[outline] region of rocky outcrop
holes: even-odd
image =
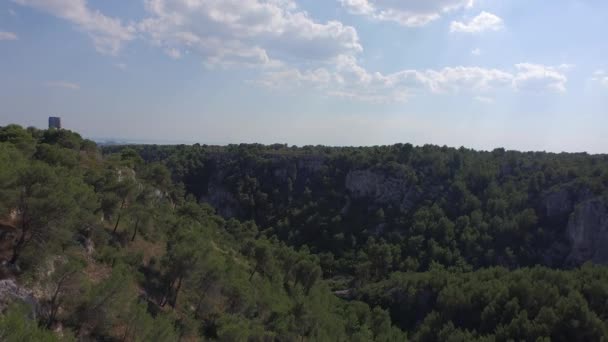
[[[201,201],[209,204],[215,208],[221,216],[228,218],[233,218],[239,216],[241,212],[241,207],[238,202],[236,198],[230,191],[220,184],[212,182],[211,181],[208,185],[207,195],[202,197]]]
[[[12,303],[16,301],[20,301],[28,305],[31,309],[31,315],[34,320],[35,318],[38,307],[38,303],[33,295],[31,291],[18,285],[13,279],[5,279],[0,281],[0,312],[2,312]]]
[[[571,250],[567,260],[573,264],[581,264],[587,261],[602,264],[608,264],[608,231],[608,207],[603,198],[596,198],[580,203],[570,218],[567,229],[567,234],[571,244]]]
[[[325,164],[325,158],[318,156],[306,156],[298,158],[297,165],[299,170],[303,170],[310,173],[318,172]]]
[[[239,217],[248,212],[247,204],[242,202],[234,190],[234,185],[227,185],[234,180],[226,179],[228,175],[238,174],[240,178],[249,177],[256,178],[260,191],[270,194],[275,190],[288,188],[289,196],[296,196],[310,190],[317,196],[324,196],[324,179],[328,161],[324,156],[307,155],[286,157],[278,155],[268,156],[265,162],[257,165],[241,165],[238,170],[234,170],[234,163],[224,155],[215,155],[208,161],[204,174],[201,178],[205,184],[200,193],[199,199],[212,205],[222,217]],[[417,188],[405,174],[383,170],[373,169],[347,170],[344,180],[345,201],[341,211],[342,215],[347,215],[351,207],[352,201],[365,199],[370,201],[375,209],[388,206],[407,212],[415,207],[420,197]],[[437,192],[431,184],[425,187],[425,196],[431,196]],[[273,203],[276,209],[286,203]],[[335,188],[341,188],[336,183]]]
[[[543,202],[546,212],[546,216],[550,218],[567,218],[572,212],[574,208],[574,202],[570,193],[567,189],[561,189],[556,191],[548,193],[545,197]]]
[[[346,177],[345,186],[350,195],[353,199],[368,198],[379,204],[384,205],[388,204],[399,205],[402,210],[408,210],[413,205],[415,193],[412,186],[408,180],[404,178],[400,178],[369,170],[355,170],[348,173]]]
[[[200,200],[213,206],[221,216],[228,218],[240,217],[248,211],[247,204],[242,202],[234,188],[234,180],[226,179],[236,177],[241,179],[247,177],[256,178],[260,190],[269,193],[275,189],[289,186],[299,188],[295,191],[303,191],[304,187],[326,167],[326,158],[322,156],[312,155],[286,156],[278,154],[270,154],[261,156],[264,161],[250,163],[241,159],[237,169],[234,164],[241,157],[231,154],[219,153],[208,156],[205,167],[198,181],[204,183],[198,194]]]

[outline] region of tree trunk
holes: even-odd
[[[116,233],[118,227],[120,222],[121,217],[121,213],[119,213],[115,226],[113,230],[113,233]]]
[[[29,226],[27,220],[27,204],[24,198],[24,194],[22,191],[20,200],[21,212],[21,223],[20,221],[21,234],[17,243],[12,248],[13,253],[10,262],[11,265],[15,265],[20,255],[21,250],[26,242],[26,235],[29,229]]]
[[[195,317],[196,318],[198,319],[199,317],[199,312],[202,305],[202,302],[205,296],[205,294],[200,294],[198,299],[197,304],[194,311]]]
[[[48,328],[46,329],[50,329],[55,320],[56,314],[58,310],[58,306],[59,306],[56,302],[59,292],[59,288],[57,288],[50,303],[50,312],[46,327]]]
[[[68,281],[69,277],[75,274],[75,272],[70,272],[65,274],[64,274],[58,282],[54,293],[50,303],[51,310],[47,324],[47,329],[50,329],[56,318],[57,313],[61,304],[58,300],[59,295],[61,292],[64,285],[64,282]]]
[[[140,220],[139,218],[138,218],[135,225],[133,234],[131,240],[132,243],[135,239],[136,235],[138,231],[138,227]]]
[[[119,225],[120,219],[121,221],[122,211],[123,210],[125,203],[126,199],[123,199],[120,207],[118,217],[114,228],[113,233],[116,233],[117,229]]]
[[[172,306],[175,310],[177,302],[178,298],[179,292],[181,288],[183,276],[180,276],[178,282],[177,287],[175,291],[175,295],[173,299]]]
[[[204,288],[202,292],[199,295],[195,311],[194,310],[196,318],[200,318],[198,316],[203,301],[206,296],[207,291],[208,291],[211,286],[211,283],[208,283]]]
[[[130,324],[127,324],[126,328],[125,326],[125,330],[122,340],[122,342],[125,342],[126,341],[128,336],[129,336],[130,326]]]
[[[22,231],[18,241],[17,242],[13,247],[12,250],[13,253],[10,262],[10,264],[15,265],[20,255],[21,250],[23,246],[25,243],[25,237],[27,232],[24,227],[22,227]]]
[[[169,283],[165,291],[165,293],[159,304],[162,307],[164,307],[167,303],[171,290],[172,289],[175,282],[175,279],[170,282]]]

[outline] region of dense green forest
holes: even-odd
[[[216,207],[222,216],[255,221],[257,225],[291,246],[306,246],[320,257],[327,276],[338,274],[356,275],[357,280],[381,280],[394,271],[426,271],[435,263],[457,271],[468,271],[494,266],[512,268],[540,265],[561,268],[580,265],[586,261],[608,262],[608,255],[592,240],[602,240],[601,223],[592,224],[607,217],[605,196],[608,192],[608,155],[523,153],[499,149],[487,152],[432,146],[415,147],[406,145],[354,148],[305,147],[243,145],[222,147],[206,146],[133,146],[145,161],[164,163],[171,171],[175,182],[183,184],[186,192]],[[121,151],[120,147],[109,147],[106,151]],[[585,238],[572,241],[577,232]]]
[[[94,143],[66,130],[43,131],[11,125],[0,129],[0,193],[2,240],[0,255],[3,261],[0,289],[0,341],[95,340],[102,341],[187,341],[210,340],[233,341],[397,341],[406,339],[405,333],[391,325],[389,314],[380,308],[337,298],[323,279],[318,257],[305,248],[292,248],[271,235],[260,231],[255,223],[219,218],[210,206],[199,203],[172,182],[170,172],[160,163],[146,163],[131,150],[103,156]]]
[[[608,240],[608,157],[578,154],[522,153],[499,149],[487,152],[432,146],[400,145],[362,148],[290,147],[284,145],[180,146],[111,146],[102,148],[67,130],[40,130],[12,125],[0,128],[0,341],[205,341],[475,341],[595,341],[608,339],[608,267],[608,252],[603,249]]]
[[[318,257],[325,278],[337,295],[389,310],[393,323],[415,340],[534,340],[546,338],[556,340],[596,340],[605,334],[607,317],[602,308],[606,303],[605,268],[583,263],[606,264],[608,259],[604,246],[608,241],[608,155],[527,153],[499,149],[489,152],[433,146],[415,147],[409,144],[376,147],[336,148],[320,146],[292,147],[281,145],[266,146],[254,144],[224,146],[129,146],[146,162],[163,164],[171,171],[173,180],[199,201],[212,204],[223,217],[254,221],[265,234],[296,248],[305,248]],[[108,153],[125,152],[125,147],[110,146],[103,149]]]

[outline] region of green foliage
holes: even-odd
[[[184,183],[187,192],[213,204],[221,215],[242,220],[253,220],[262,232],[295,247],[308,246],[313,253],[330,253],[338,259],[330,272],[356,276],[359,283],[384,279],[393,271],[426,271],[435,263],[453,269],[470,270],[497,265],[512,268],[542,264],[560,267],[568,266],[562,245],[568,245],[566,230],[569,215],[578,203],[590,197],[608,195],[608,158],[602,155],[534,153],[522,153],[500,149],[484,152],[427,145],[418,148],[407,144],[358,148],[298,147],[250,145],[225,146],[131,146],[127,152],[137,151],[144,160],[155,163],[162,162],[172,171],[173,179]],[[369,251],[362,252],[363,246],[369,246],[375,253],[384,252],[384,264],[378,254],[371,255],[377,260],[369,260]],[[124,147],[109,147],[106,152],[121,152]]]
[[[55,145],[43,144],[39,144],[35,155],[36,159],[43,161],[48,164],[55,166],[62,166],[70,169],[74,168],[78,166],[79,160],[78,152],[74,151],[70,151]]]
[[[1,190],[4,198],[8,197],[6,204],[18,213],[20,233],[17,242],[14,246],[11,263],[16,264],[25,248],[36,248],[43,244],[49,248],[54,245],[59,247],[67,243],[77,228],[81,225],[91,223],[92,213],[97,204],[95,195],[90,188],[79,178],[70,176],[64,169],[52,167],[45,163],[38,161],[34,161],[17,171],[18,175],[12,184],[7,187],[8,192]]]
[[[422,305],[419,298],[432,295],[430,291],[411,297],[389,290],[384,301],[369,295],[369,289],[386,283],[397,272],[412,272],[411,277],[436,287],[443,275],[501,266],[506,268],[501,272],[539,264],[567,267],[568,240],[565,231],[570,214],[582,200],[608,194],[608,157],[582,154],[520,153],[503,149],[487,152],[432,146],[399,145],[363,148],[346,148],[267,146],[254,144],[225,146],[132,146],[145,161],[165,164],[171,170],[173,179],[184,183],[187,193],[214,204],[220,214],[231,218],[225,225],[231,243],[242,246],[237,250],[251,260],[249,272],[251,281],[280,283],[290,297],[309,294],[305,279],[330,278],[330,284],[347,296],[355,294],[368,303],[390,309],[392,319],[415,340],[474,340],[543,339],[556,335],[556,324],[539,327],[535,311],[521,309],[522,302],[513,301],[515,294],[489,293],[509,300],[499,306],[472,304],[460,308],[459,296],[474,302],[473,296],[489,297],[473,290],[474,286],[445,289],[453,292],[437,293],[438,300]],[[370,340],[370,330],[360,323],[355,334],[349,334],[351,339]],[[472,319],[483,314],[487,328],[480,330],[472,322],[464,324],[457,319]],[[301,252],[271,252],[277,240]],[[290,331],[294,329],[287,318],[275,321],[276,330]],[[552,322],[557,308],[551,307],[543,311],[540,319]],[[514,312],[507,322],[493,316],[499,312]],[[238,220],[254,221],[254,229],[244,229]],[[291,308],[302,315],[299,319],[305,322],[305,309],[296,305]],[[393,294],[406,301],[394,306],[391,300]],[[529,281],[540,286],[545,280],[540,276]],[[123,147],[112,147],[105,152],[120,152]],[[599,331],[593,339],[604,333],[590,325],[590,331]],[[596,310],[601,301],[587,304]],[[483,284],[483,280],[473,279],[470,284]],[[358,184],[350,184],[359,172]],[[561,291],[555,300],[568,296]],[[455,320],[446,319],[446,309]]]
[[[70,251],[66,251],[64,256],[51,258],[45,262],[40,263],[29,278],[28,283],[35,285],[43,291],[44,295],[39,298],[39,309],[40,319],[45,326],[50,328],[57,320],[67,319],[67,317],[60,317],[60,313],[65,312],[73,312],[82,302],[87,289],[87,284],[82,270],[86,267],[86,261],[81,258],[78,254],[74,254]],[[28,277],[27,273],[24,278]]]
[[[540,267],[510,271],[500,268],[493,268],[470,273],[457,273],[440,270],[424,273],[396,273],[388,280],[368,286],[360,290],[358,296],[365,301],[387,307],[398,325],[404,330],[413,331],[413,340],[445,340],[444,336],[452,335],[454,340],[489,338],[499,340],[536,340],[549,338],[553,341],[601,340],[608,336],[606,309],[599,303],[605,303],[608,293],[597,286],[608,281],[608,271],[605,267],[586,265],[580,269],[572,271],[558,271]],[[589,291],[592,287],[599,291]]]
[[[0,127],[0,142],[5,142],[10,144],[22,151],[24,155],[28,157],[35,151],[36,141],[29,131],[27,131],[21,127],[16,125],[8,125],[10,126]]]
[[[74,133],[62,130],[42,131],[24,130],[17,126],[0,128],[0,162],[0,201],[4,218],[10,211],[19,215],[12,219],[17,233],[8,261],[17,266],[14,274],[24,285],[38,289],[40,327],[53,328],[61,325],[64,331],[76,331],[79,338],[102,340],[145,341],[174,341],[181,338],[241,341],[277,339],[282,340],[329,340],[342,341],[380,337],[385,332],[373,331],[372,317],[381,316],[382,326],[400,334],[377,308],[373,313],[364,303],[355,304],[360,315],[366,316],[365,323],[351,321],[342,317],[354,305],[335,298],[323,281],[319,259],[306,248],[296,250],[261,232],[253,222],[227,221],[216,215],[214,209],[183,195],[183,190],[173,183],[170,172],[162,163],[145,163],[134,149],[126,149],[100,160],[95,146]],[[9,312],[4,324],[12,327],[10,338],[35,339],[57,339],[56,335],[38,327],[35,322]],[[253,199],[270,206],[261,193]],[[243,187],[256,188],[256,183],[245,180]]]
[[[38,327],[37,322],[30,317],[31,313],[25,305],[14,304],[7,309],[8,310],[4,314],[0,315],[0,340],[4,341],[19,342],[29,342],[33,341],[46,342],[61,342],[76,341],[76,339],[67,332],[64,332],[64,336],[60,337],[45,329]]]
[[[46,144],[53,145],[57,146],[61,148],[74,150],[79,151],[81,147],[84,142],[82,138],[79,134],[75,133],[68,130],[56,130],[52,129],[50,130],[45,130],[40,141],[41,144]]]
[[[289,147],[285,145],[193,146],[140,146],[107,148],[103,157],[92,142],[66,130],[42,131],[9,126],[0,128],[0,221],[15,238],[2,240],[7,273],[24,286],[34,289],[40,306],[35,321],[25,309],[12,307],[0,317],[0,340],[60,340],[60,336],[45,329],[61,327],[69,341],[73,330],[80,340],[133,341],[219,340],[224,341],[414,341],[601,340],[608,336],[608,272],[605,267],[589,265],[566,271],[531,266],[542,263],[557,267],[568,266],[563,251],[568,242],[564,233],[570,211],[583,199],[608,194],[608,159],[603,156],[528,154],[500,150],[481,152],[443,147],[402,145],[363,148]],[[565,198],[571,209],[548,208],[551,196]],[[200,198],[216,206],[198,203]]]

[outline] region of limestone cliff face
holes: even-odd
[[[413,213],[421,203],[439,198],[446,190],[440,182],[434,183],[434,179],[421,177],[414,181],[408,173],[401,170],[372,166],[368,168],[354,167],[348,164],[336,166],[335,161],[322,156],[304,155],[293,156],[273,155],[263,155],[261,161],[234,160],[239,156],[224,154],[209,156],[204,170],[196,180],[201,184],[199,198],[215,207],[221,216],[255,220],[259,209],[262,218],[285,216],[291,205],[300,205],[297,201],[326,201],[342,216],[371,214],[380,208],[397,208],[403,213]],[[608,200],[597,197],[588,188],[565,184],[545,191],[539,198],[535,208],[541,220],[539,225],[556,233],[554,244],[539,252],[545,265],[562,266],[566,264],[579,265],[587,261],[608,264],[608,229]],[[370,228],[378,235],[386,229],[385,224]],[[270,226],[275,222],[261,222]]]
[[[568,224],[567,233],[571,243],[571,250],[567,260],[574,264],[580,264],[589,261],[601,264],[608,264],[608,208],[605,201],[601,198],[595,198],[586,201],[578,205],[571,217]]]
[[[201,196],[201,201],[208,203],[215,208],[221,216],[228,218],[238,217],[241,212],[241,207],[236,197],[224,186],[220,182],[210,181],[207,187],[207,195]]]
[[[256,179],[258,189],[268,194],[278,191],[284,193],[292,191],[289,195],[295,198],[301,195],[308,187],[316,198],[322,198],[327,195],[324,180],[330,161],[322,156],[298,156],[294,157],[274,156],[265,156],[266,162],[243,167],[237,170],[233,169],[233,161],[228,155],[215,155],[209,158],[204,177],[200,177],[199,181],[204,182],[204,189],[199,198],[216,208],[219,214],[225,217],[239,217],[248,212],[235,188],[235,179],[240,180],[249,177]],[[414,185],[404,174],[371,168],[344,170],[343,177],[332,175],[328,177],[337,183],[331,187],[340,190],[344,197],[342,215],[348,214],[351,202],[355,200],[369,200],[372,207],[377,208],[389,206],[403,210],[408,211],[415,207],[419,196]],[[279,208],[288,204],[274,198],[273,207]],[[429,195],[432,191],[428,190],[425,194]],[[287,187],[292,190],[286,191]]]
[[[571,195],[568,189],[560,189],[560,190],[548,193],[545,197],[543,202],[547,217],[552,218],[558,219],[567,218],[572,212],[574,208],[574,200]]]
[[[348,172],[345,182],[345,187],[351,197],[355,199],[366,198],[371,199],[374,203],[382,205],[394,205],[399,207],[403,210],[408,210],[413,204],[415,192],[411,183],[406,179],[371,170],[356,170]]]
[[[31,318],[34,319],[36,318],[36,314],[38,310],[39,305],[37,300],[34,296],[30,290],[17,284],[13,279],[5,279],[0,281],[0,312],[2,312],[12,303],[17,300],[27,304],[31,311]]]
[[[298,183],[303,186],[310,183],[310,179],[315,178],[325,165],[326,159],[320,156],[309,156],[287,157],[276,155],[264,156],[266,162],[261,165],[249,165],[242,169],[235,170],[233,166],[236,156],[228,154],[217,154],[209,157],[206,176],[196,181],[205,182],[204,190],[199,199],[213,206],[221,216],[229,218],[242,216],[247,210],[243,205],[234,186],[234,178],[241,179],[248,177],[256,178],[258,188],[269,193],[274,189],[287,187],[289,183]],[[285,203],[275,203],[277,207]]]

